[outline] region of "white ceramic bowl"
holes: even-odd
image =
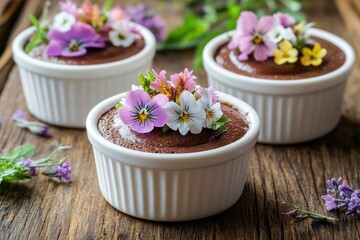
[[[36,59],[28,55],[24,50],[24,46],[34,31],[34,28],[29,28],[20,33],[13,42],[13,57],[18,66],[24,94],[29,111],[36,117],[41,120],[51,124],[68,127],[85,127],[86,116],[91,109],[99,102],[113,95],[128,90],[132,84],[137,83],[137,75],[144,72],[151,67],[153,58],[156,50],[156,42],[152,33],[148,30],[140,25],[135,25],[145,40],[145,48],[138,53],[128,58],[110,63],[89,65],[67,65],[48,62]]]
[[[86,125],[88,137],[93,147],[98,178],[101,191],[104,197],[112,206],[125,213],[140,218],[161,221],[181,221],[197,219],[216,214],[232,206],[240,198],[245,182],[250,152],[257,140],[260,126],[257,113],[246,103],[229,95],[220,93],[220,100],[233,104],[249,121],[250,127],[247,133],[240,139],[228,145],[212,150],[192,153],[170,154],[149,153],[133,150],[118,146],[107,140],[100,133],[97,126],[99,118],[108,110],[115,106],[125,94],[124,93],[105,100],[94,107],[87,117]]]
[[[287,144],[303,142],[317,138],[326,134],[336,127],[341,117],[341,107],[346,81],[351,71],[355,59],[355,55],[353,49],[347,42],[335,35],[325,31],[317,29],[312,29],[310,33],[314,36],[330,41],[341,49],[346,54],[346,61],[341,67],[334,71],[317,77],[295,80],[273,80],[256,78],[240,75],[225,69],[216,63],[214,58],[215,52],[220,46],[228,41],[233,32],[224,33],[210,41],[206,46],[203,52],[203,63],[208,76],[208,83],[218,90],[232,95],[242,99],[253,107],[259,114],[261,121],[261,128],[259,138],[259,142],[277,144]]]

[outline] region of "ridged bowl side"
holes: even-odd
[[[123,74],[99,79],[90,78],[76,79],[68,79],[52,77],[36,73],[21,66],[18,66],[25,98],[29,111],[36,117],[41,120],[51,124],[68,127],[75,127],[84,128],[87,115],[96,104],[105,99],[120,92],[128,90],[131,85],[137,83],[137,76],[140,72],[145,73],[151,66],[152,61],[149,62]]]
[[[210,75],[208,77],[209,84],[220,91],[227,93],[243,100],[253,107],[259,115],[261,123],[259,142],[277,144],[286,144],[302,142],[317,138],[326,134],[335,128],[339,121],[341,116],[341,111],[342,99],[347,81],[344,81],[340,84],[322,91],[314,92],[305,94],[285,95],[256,93],[229,86],[225,84],[220,80]]]
[[[156,169],[139,167],[126,164],[120,160],[113,159],[100,152],[94,147],[94,153],[98,178],[101,191],[104,197],[112,206],[125,213],[140,218],[159,221],[179,221],[192,220],[201,218],[216,214],[230,207],[239,199],[244,187],[250,152],[251,149],[228,161],[218,164],[205,167],[186,169]]]

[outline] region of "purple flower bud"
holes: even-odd
[[[30,159],[21,159],[19,163],[16,165],[21,166],[25,166],[29,167],[28,171],[29,171],[29,174],[34,175],[36,172],[36,167],[30,167],[32,165],[33,161],[33,160],[29,158]]]
[[[338,207],[336,203],[336,199],[332,196],[328,194],[329,195],[322,196],[322,197],[326,202],[325,201],[325,206],[327,211],[331,211],[337,209]]]
[[[353,192],[351,195],[351,197],[350,201],[348,205],[348,212],[347,210],[346,215],[352,215],[357,214],[360,210],[360,200],[359,196],[357,192]]]
[[[339,190],[341,191],[340,195],[342,198],[347,197],[351,197],[351,196],[354,191],[351,187],[344,183],[339,186]]]
[[[341,177],[337,180],[334,178],[330,179],[332,180],[327,180],[327,185],[328,183],[329,189],[326,191],[330,194],[335,194],[339,192],[339,187],[342,183],[342,179]]]
[[[64,180],[69,181],[71,180],[71,167],[69,162],[65,162],[60,166],[56,166],[55,169],[57,172],[55,176],[61,181],[64,179]]]
[[[128,6],[126,7],[126,11],[129,16],[131,20],[149,29],[155,36],[157,41],[159,42],[163,40],[165,36],[164,35],[164,21],[161,17],[161,16],[157,14],[155,15],[150,15],[148,9],[148,7],[143,3],[142,3],[135,6]]]
[[[33,133],[46,137],[50,137],[52,136],[49,130],[47,125],[41,123],[35,122],[31,122],[31,124],[28,124],[27,128]]]
[[[17,109],[13,115],[12,118],[12,120],[16,122],[18,121],[22,121],[26,120],[26,117],[25,112],[20,109]]]

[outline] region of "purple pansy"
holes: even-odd
[[[135,6],[128,6],[126,7],[126,11],[129,16],[131,20],[147,28],[154,33],[155,37],[158,42],[163,40],[164,38],[164,20],[157,14],[152,16],[149,14],[148,7],[143,3],[141,3]]]
[[[147,133],[151,131],[156,127],[163,127],[166,123],[168,118],[166,112],[159,105],[166,101],[163,97],[160,99],[151,99],[148,93],[142,89],[137,89],[129,92],[126,97],[126,105],[122,106],[119,110],[119,115],[122,121],[127,125],[134,131],[141,133]],[[168,97],[164,96],[166,99]]]
[[[63,180],[70,181],[72,177],[71,176],[71,166],[69,162],[65,162],[60,166],[55,166],[56,173],[55,177],[56,177],[61,181]]]
[[[87,52],[86,48],[104,48],[105,44],[101,37],[90,25],[79,22],[76,22],[69,31],[63,32],[53,29],[48,33],[49,40],[49,44],[46,49],[46,54],[50,57],[55,56],[74,57],[83,55]]]
[[[295,18],[286,13],[279,12],[273,15],[273,16],[275,20],[276,24],[278,24],[284,27],[285,28],[292,26],[296,22]]]
[[[21,159],[19,163],[17,164],[20,166],[26,166],[30,168],[28,170],[29,174],[34,175],[36,172],[36,167],[29,167],[32,165],[33,161],[33,160],[29,158],[30,159]]]
[[[237,29],[232,40],[231,41],[228,46],[231,50],[239,48],[241,54],[238,56],[238,60],[243,61],[247,60],[249,55],[254,52],[254,57],[256,61],[265,61],[268,57],[273,55],[273,51],[277,48],[277,45],[273,42],[268,39],[268,34],[274,26],[274,18],[271,16],[263,16],[258,20],[256,16],[253,12],[248,11],[244,11],[241,15],[237,23]]]

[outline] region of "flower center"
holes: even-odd
[[[118,34],[118,38],[121,40],[125,40],[126,37],[122,34],[120,34],[122,33]]]
[[[80,44],[76,41],[72,40],[74,41],[71,41],[70,45],[69,43],[69,48],[71,52],[77,52],[79,50],[80,46]]]
[[[256,34],[253,38],[252,42],[256,45],[260,45],[263,44],[263,39],[261,35]]]
[[[190,115],[187,113],[182,113],[180,117],[183,122],[188,122],[190,118]]]
[[[212,119],[213,115],[213,113],[210,109],[209,111],[206,111],[206,115],[208,119]]]
[[[148,114],[145,109],[144,109],[140,111],[138,115],[138,119],[143,123],[147,121],[148,117]]]

